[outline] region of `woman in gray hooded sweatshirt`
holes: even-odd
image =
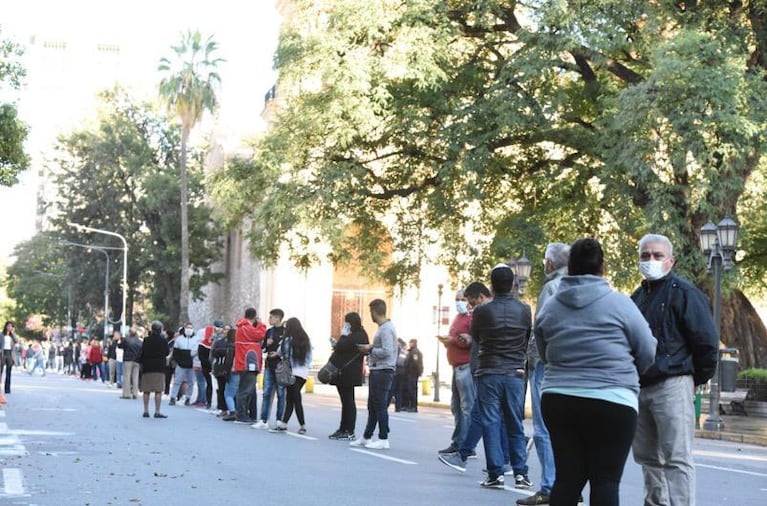
[[[534,331],[541,358],[546,364],[542,388],[542,413],[550,433],[557,475],[549,498],[552,506],[575,506],[586,482],[590,483],[592,506],[618,505],[620,481],[636,427],[640,373],[646,370],[654,361],[656,342],[645,319],[629,297],[613,290],[604,278],[604,256],[600,243],[594,239],[580,239],[571,246],[567,277],[563,277],[557,294],[548,300],[538,312]]]

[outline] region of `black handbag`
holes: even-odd
[[[355,356],[340,368],[336,367],[331,361],[333,357],[333,354],[328,361],[318,372],[317,376],[318,380],[324,384],[336,384],[342,370],[358,358],[361,355],[357,354]]]
[[[292,342],[288,342],[286,347],[287,353],[287,357],[282,357],[275,367],[275,379],[278,385],[283,386],[289,386],[294,384],[296,379],[292,371],[291,357],[292,353],[291,350]]]

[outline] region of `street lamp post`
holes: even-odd
[[[518,294],[520,295],[524,294],[526,284],[529,280],[532,268],[532,263],[526,256],[525,251],[519,259],[510,258],[507,264],[511,268],[515,275],[514,282],[516,286]]]
[[[714,275],[713,319],[717,330],[717,336],[721,341],[721,292],[722,270],[732,270],[734,254],[739,230],[738,224],[730,218],[726,217],[716,225],[710,221],[701,228],[700,235],[701,248],[708,259],[707,267]],[[718,431],[723,430],[725,425],[719,413],[721,382],[721,369],[718,350],[717,358],[716,371],[711,381],[709,397],[709,411],[708,416],[702,427],[707,430]]]
[[[440,353],[440,347],[438,343],[436,349],[436,366],[434,374],[434,393],[433,402],[440,402],[439,390],[440,386],[440,375],[439,371]],[[439,283],[438,286],[438,302],[436,315],[437,317],[437,336],[441,335],[442,306],[441,301],[443,293],[443,284]]]
[[[117,233],[100,229],[90,227],[70,222],[68,225],[80,230],[103,234],[117,237],[122,241],[124,257],[123,262],[122,298],[121,328],[121,332],[123,335],[127,335],[127,263],[128,247],[126,239],[121,235]],[[105,320],[105,330],[106,332],[107,324]]]

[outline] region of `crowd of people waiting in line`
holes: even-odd
[[[513,270],[501,263],[490,272],[491,290],[477,281],[456,292],[456,316],[447,336],[440,336],[453,370],[451,409],[456,423],[449,446],[438,452],[439,461],[463,473],[482,438],[488,476],[481,487],[505,488],[504,475],[513,475],[515,488],[532,489],[527,463],[530,448],[522,426],[526,381],[530,382],[534,432],[532,438],[541,466],[541,488],[533,495],[516,501],[520,505],[574,506],[581,503],[584,486],[589,483],[591,506],[618,505],[620,480],[630,449],[643,471],[646,505],[695,505],[695,476],[691,450],[694,433],[694,387],[708,381],[715,372],[719,341],[704,293],[673,272],[673,246],[666,236],[649,234],[639,241],[639,268],[644,280],[630,297],[613,290],[604,278],[606,263],[600,242],[584,238],[572,244],[550,243],[543,262],[547,280],[537,301],[535,320],[530,307],[516,296]],[[136,398],[139,388],[143,393],[144,417],[150,417],[149,400],[154,393],[154,418],[167,418],[161,410],[162,395],[169,395],[170,406],[178,402],[213,409],[213,380],[216,384],[216,410],[223,420],[284,433],[294,411],[302,434],[307,430],[301,395],[312,360],[312,344],[300,321],[275,308],[269,314],[268,329],[251,307],[232,327],[219,320],[197,332],[190,323],[170,334],[156,321],[145,339],[133,334],[124,339],[116,331],[104,352],[96,341],[91,344],[68,362],[65,344],[60,364],[65,371],[88,364],[104,382],[103,362],[109,371],[123,369],[123,398]],[[327,437],[372,449],[389,449],[388,409],[395,394],[395,410],[415,410],[418,378],[423,372],[422,357],[414,339],[407,348],[386,316],[386,303],[378,298],[370,303],[370,317],[378,326],[371,343],[356,312],[346,313],[340,337],[332,340],[334,351],[330,359],[338,374],[334,379],[342,407],[339,428]],[[366,428],[357,438],[354,388],[363,384],[364,357],[369,368]],[[6,392],[10,392],[10,370],[17,340],[9,321],[0,342],[6,374]],[[33,360],[32,373],[43,351],[21,346],[22,360]],[[257,412],[257,374],[264,373],[261,412]],[[49,367],[57,368],[59,352],[48,351]],[[276,424],[267,423],[275,396]]]

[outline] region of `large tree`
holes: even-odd
[[[147,105],[136,105],[123,91],[117,90],[103,94],[103,110],[95,127],[85,128],[61,137],[58,145],[59,153],[53,168],[58,194],[53,206],[53,225],[60,235],[71,241],[112,246],[121,246],[100,234],[82,235],[65,224],[73,222],[120,233],[127,238],[129,245],[128,274],[128,317],[141,308],[144,316],[160,316],[174,323],[186,321],[180,316],[179,299],[180,273],[178,266],[182,242],[179,214],[179,193],[178,160],[180,131]],[[197,240],[190,244],[190,261],[193,266],[192,295],[196,298],[202,297],[201,287],[219,277],[210,271],[210,265],[219,258],[219,243],[202,185],[202,155],[193,150],[188,169],[189,227],[194,236],[205,240]],[[110,299],[116,316],[121,310],[119,281],[122,270],[122,256],[120,250],[110,256],[113,293]],[[69,248],[67,252],[74,266],[92,266],[95,256],[81,248]],[[103,286],[103,270],[85,268],[93,286]]]
[[[15,103],[0,103],[0,186],[11,186],[18,181],[18,174],[27,168],[29,164],[29,156],[25,153],[23,145],[27,135],[27,127],[18,117]],[[20,62],[23,51],[20,45],[13,41],[0,38],[0,92],[20,89],[26,71]]]
[[[201,120],[205,111],[214,111],[218,105],[216,93],[221,80],[216,67],[224,60],[215,56],[218,46],[212,36],[204,39],[200,32],[191,30],[182,36],[180,44],[172,47],[174,55],[169,58],[163,57],[158,68],[164,74],[159,87],[161,97],[166,103],[169,111],[181,121],[181,150],[179,160],[181,236],[180,301],[180,316],[183,321],[188,321],[189,284],[190,277],[188,209],[187,148],[190,131]]]
[[[492,263],[512,253],[539,258],[546,242],[596,234],[608,246],[611,277],[624,289],[636,284],[636,241],[645,231],[658,231],[672,237],[681,273],[701,281],[705,266],[697,245],[698,228],[710,217],[737,216],[739,200],[749,179],[764,163],[767,110],[767,15],[764,1],[649,2],[642,0],[511,1],[430,0],[365,2],[353,0],[299,1],[284,27],[275,61],[280,74],[270,130],[257,145],[251,171],[242,171],[242,163],[220,176],[223,185],[256,177],[259,184],[241,185],[242,191],[225,199],[234,216],[251,216],[255,255],[273,261],[284,244],[299,264],[308,265],[327,253],[314,245],[329,242],[336,262],[355,252],[368,273],[377,272],[394,284],[418,283],[420,263],[427,260],[448,264],[460,280],[482,275]],[[752,308],[737,306],[752,317],[746,332],[736,334],[725,318],[725,340],[760,338],[763,347],[767,337]],[[748,365],[767,361],[767,348],[747,360]]]

